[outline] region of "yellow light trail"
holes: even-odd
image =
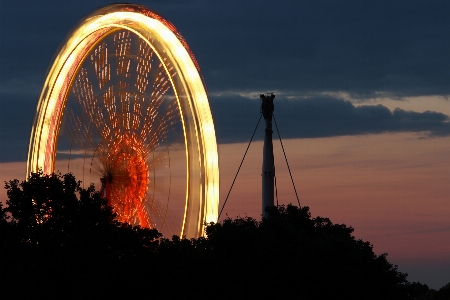
[[[28,157],[27,174],[42,169],[46,174],[54,171],[57,142],[61,119],[68,93],[75,79],[81,65],[98,41],[118,30],[124,30],[135,33],[150,46],[163,65],[178,102],[185,137],[187,172],[186,176],[187,186],[184,219],[180,234],[189,237],[196,237],[204,234],[204,222],[217,222],[219,199],[219,176],[217,146],[214,126],[206,91],[196,62],[186,43],[173,25],[158,15],[141,6],[125,4],[117,4],[101,8],[83,20],[78,27],[73,30],[59,51],[47,75],[39,100],[31,136]],[[97,64],[103,64],[103,57],[98,53]],[[99,71],[108,74],[103,65],[98,65]],[[129,65],[124,64],[122,71],[128,71]],[[147,82],[141,81],[139,85],[144,86]],[[144,68],[139,72],[147,72]],[[114,118],[110,114],[109,119]]]

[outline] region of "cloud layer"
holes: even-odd
[[[448,16],[450,2],[444,1],[332,1],[266,1],[201,1],[142,1],[144,5],[160,12],[175,25],[188,42],[201,65],[206,82],[211,91],[272,90],[294,91],[300,93],[319,91],[342,91],[361,97],[372,97],[376,92],[394,96],[450,95],[450,56],[450,20]],[[0,74],[0,87],[13,78],[27,79],[31,85],[39,85],[56,50],[72,27],[83,17],[96,7],[106,5],[108,1],[79,1],[62,5],[49,1],[28,1],[3,3],[0,13],[0,28],[8,28],[3,32],[0,62],[3,70]]]
[[[450,135],[450,117],[438,112],[427,111],[422,113],[402,110],[398,108],[393,111],[382,105],[366,105],[356,106],[348,101],[330,97],[319,97],[288,99],[279,97],[274,100],[275,110],[274,112],[282,138],[307,138],[370,134],[390,132],[423,132],[425,136],[443,136]],[[211,105],[215,119],[218,141],[224,143],[242,141],[249,141],[260,115],[260,104],[258,100],[235,95],[211,96]],[[255,135],[255,139],[262,139],[264,127],[263,121],[259,127],[259,134]]]
[[[184,1],[141,1],[143,5],[159,12],[174,24],[186,39],[200,64],[211,98],[219,141],[248,140],[259,116],[258,94],[253,100],[232,95],[254,92],[277,91],[276,114],[284,138],[346,135],[400,131],[427,131],[431,135],[448,135],[448,117],[437,112],[417,113],[398,110],[391,112],[385,107],[357,107],[336,97],[324,97],[316,95],[345,93],[362,104],[374,97],[400,98],[408,96],[437,95],[450,96],[450,38],[449,2],[445,1],[315,1],[225,1],[188,0]],[[0,54],[0,161],[25,160],[31,125],[38,95],[48,67],[55,52],[71,28],[96,7],[107,5],[109,1],[97,0],[57,3],[48,0],[38,1],[24,0],[1,3],[0,22],[2,37]],[[289,99],[283,99],[282,95],[290,95]]]

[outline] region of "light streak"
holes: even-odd
[[[154,129],[153,124],[157,107],[161,105],[162,97],[169,87],[173,87],[177,103],[177,108],[183,129],[186,148],[187,182],[184,219],[180,234],[189,237],[204,235],[204,222],[217,222],[219,195],[219,178],[217,149],[214,126],[206,93],[195,58],[174,26],[158,15],[141,6],[116,4],[101,9],[84,19],[81,25],[72,31],[62,47],[49,71],[41,93],[31,137],[28,157],[27,174],[41,169],[46,173],[51,173],[54,169],[57,142],[61,117],[69,91],[74,82],[80,67],[98,40],[120,30],[126,30],[119,34],[116,48],[119,64],[117,71],[128,77],[130,70],[130,60],[126,58],[129,47],[129,32],[138,35],[145,43],[142,47],[144,53],[136,71],[138,75],[136,82],[137,89],[142,93],[150,83],[145,79],[150,67],[144,63],[152,59],[148,53],[154,53],[162,64],[162,73],[155,79],[156,91],[150,99],[154,106],[149,105],[145,113],[133,119],[128,117],[131,111],[129,99],[132,95],[119,91],[108,90],[99,98],[91,99],[88,86],[81,84],[84,95],[88,95],[83,106],[103,136],[120,133],[120,128],[117,110],[113,104],[116,92],[122,98],[122,114],[125,128],[136,127],[139,118],[143,118],[147,127],[142,131],[146,138],[150,138],[148,149],[141,150],[147,155],[151,152],[159,136],[169,129],[173,121],[174,108],[170,108],[169,116]],[[98,81],[101,89],[110,78],[110,68],[107,64],[107,54],[102,54],[106,46],[100,45],[92,58],[95,62]],[[100,126],[101,119],[97,119],[98,111],[95,101],[103,103],[107,113],[106,119],[112,127]],[[135,142],[134,148],[141,147],[139,142]],[[139,110],[138,106],[132,109]]]

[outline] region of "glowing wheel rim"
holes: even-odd
[[[184,40],[173,25],[158,15],[141,6],[125,4],[116,4],[99,9],[84,19],[70,34],[56,56],[54,62],[47,75],[39,100],[31,135],[28,155],[27,174],[42,169],[46,174],[54,171],[61,122],[65,109],[67,98],[82,67],[94,47],[98,46],[99,41],[117,32],[129,32],[145,42],[157,57],[167,75],[177,103],[183,130],[186,160],[186,194],[184,202],[184,211],[180,236],[197,237],[204,234],[204,222],[217,222],[219,187],[218,157],[214,126],[206,93],[195,58]]]

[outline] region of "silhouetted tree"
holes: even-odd
[[[105,294],[103,287],[113,282],[115,277],[120,278],[119,272],[127,269],[128,263],[156,251],[160,234],[157,230],[137,227],[118,222],[113,211],[94,189],[93,184],[84,190],[71,174],[46,174],[33,172],[26,181],[11,180],[5,183],[8,197],[0,219],[0,267],[2,271],[0,282],[8,286],[12,296],[19,298],[48,298],[52,295],[60,295],[54,298],[80,298],[91,297],[97,292],[98,297]],[[9,223],[4,219],[9,216]],[[77,285],[80,289],[74,290]],[[42,287],[50,285],[47,289]]]
[[[108,237],[108,234],[113,234],[125,239],[122,233],[132,234],[140,246],[151,247],[160,235],[156,230],[145,229],[121,223],[116,220],[116,215],[108,205],[106,199],[101,199],[99,193],[95,191],[94,184],[90,185],[87,189],[83,189],[80,184],[71,173],[63,175],[54,173],[49,175],[39,172],[32,173],[26,181],[11,180],[5,183],[8,198],[4,212],[11,215],[11,226],[17,227],[17,231],[23,241],[30,243],[55,243],[61,246],[73,239],[85,239],[89,237],[95,238],[98,245],[103,239],[98,236]],[[107,244],[111,246],[112,239]]]
[[[433,291],[425,284],[421,284],[420,282],[411,282],[413,283],[408,283],[405,287],[405,291],[408,295],[411,300],[416,300],[421,299],[427,294],[431,294],[429,293]]]
[[[438,298],[436,299],[440,299],[442,300],[446,299],[446,300],[450,299],[450,282],[444,286],[443,287],[439,289],[438,294]]]
[[[423,289],[414,294],[415,291],[411,293],[411,299],[424,300],[446,300],[450,299],[450,281],[449,283],[445,285],[437,291],[432,289],[428,289],[424,290],[423,286],[429,287],[428,286],[420,284],[421,283],[414,283],[410,286],[414,289],[420,288],[421,285]]]
[[[299,208],[289,205],[267,208],[268,217],[259,222],[249,217],[224,220],[223,223],[213,224],[207,227],[208,240],[213,251],[220,256],[219,270],[232,289],[227,293],[230,298],[236,289],[241,293],[263,297],[271,296],[277,298],[302,297],[306,299],[328,299],[337,297],[341,299],[409,299],[403,289],[406,283],[406,274],[398,272],[397,267],[387,261],[386,254],[375,255],[371,243],[356,239],[352,236],[353,228],[340,224],[334,224],[327,218],[317,217],[312,219],[308,207]],[[233,270],[228,266],[237,266]]]
[[[268,216],[259,221],[249,217],[230,219],[206,225],[206,237],[191,239],[174,236],[170,239],[163,238],[156,230],[136,227],[118,222],[113,211],[91,186],[84,190],[71,174],[44,174],[40,172],[32,174],[24,183],[14,179],[6,183],[8,199],[4,208],[0,207],[0,283],[9,288],[2,288],[2,296],[20,298],[64,298],[68,299],[132,297],[142,296],[147,293],[153,298],[160,299],[194,298],[199,299],[261,298],[288,299],[448,299],[450,284],[436,292],[419,283],[408,283],[406,276],[387,260],[387,254],[376,255],[371,244],[353,237],[353,228],[342,224],[333,224],[328,218],[312,217],[308,207],[299,208],[292,205],[267,208]]]

